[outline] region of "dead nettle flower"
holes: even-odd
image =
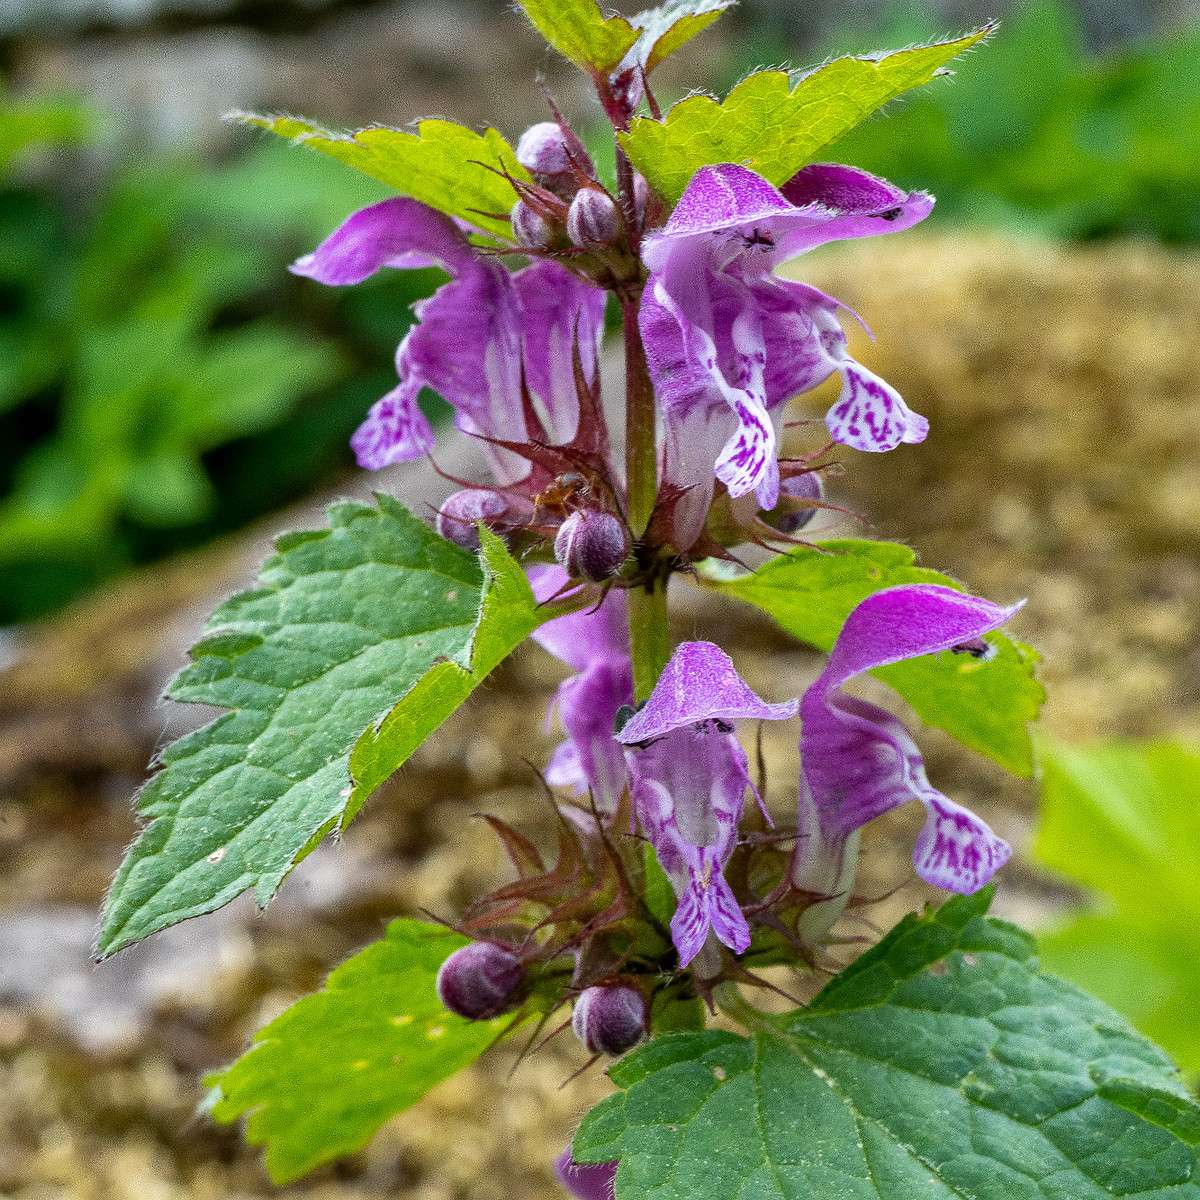
[[[931,884],[958,893],[975,893],[1007,860],[1012,850],[980,818],[933,788],[926,776],[921,755],[904,723],[883,709],[845,693],[842,686],[858,674],[910,658],[971,645],[1012,617],[1022,605],[1005,607],[937,585],[904,585],[876,592],[858,604],[841,628],[825,669],[801,699],[801,772],[799,829],[808,835],[797,841],[788,876],[799,890],[824,894],[843,903],[852,884],[858,830],[870,820],[910,800],[920,800],[928,816],[914,848],[916,873]],[[836,913],[824,913],[828,925]]]
[[[837,312],[844,306],[810,286],[776,277],[774,267],[825,242],[897,231],[921,221],[932,209],[933,199],[924,193],[907,193],[863,171],[835,164],[809,164],[779,190],[744,166],[728,164],[697,170],[665,227],[642,243],[642,258],[650,273],[641,304],[639,320],[650,370],[664,418],[665,483],[686,490],[675,517],[681,546],[701,532],[712,494],[714,473],[734,499],[754,490],[762,510],[774,509],[779,493],[776,416],[790,397],[812,389],[837,370],[843,377],[842,393],[825,418],[833,440],[861,450],[883,451],[925,438],[928,422],[908,409],[896,391],[849,356]]]
[[[493,943],[480,941],[472,943],[453,952],[443,963],[436,976],[436,991],[441,1002],[450,1012],[470,1020],[486,1019],[512,1010],[520,1003],[525,970],[519,959],[510,952]]]
[[[747,755],[733,734],[737,723],[745,719],[781,720],[795,715],[799,701],[766,704],[741,680],[728,656],[711,642],[685,642],[678,647],[644,706],[630,718],[616,737],[627,747],[635,814],[679,900],[670,928],[682,967],[693,961],[711,935],[740,954],[750,945],[749,926],[722,872],[734,850],[747,788],[762,802],[749,777]]]
[[[490,489],[467,488],[454,493],[444,501],[437,514],[435,527],[440,536],[470,551],[476,552],[480,549],[479,522],[493,529],[500,528],[509,509],[509,502],[502,494]]]
[[[572,1017],[572,1028],[581,1043],[592,1053],[619,1056],[638,1044],[646,1036],[646,1006],[641,993],[630,987],[622,985],[597,985],[585,989],[575,1001]]]
[[[554,261],[541,259],[511,273],[498,256],[482,254],[454,220],[417,201],[399,196],[356,212],[312,253],[292,264],[292,271],[331,285],[357,284],[385,266],[406,269],[439,266],[453,277],[432,296],[413,305],[418,321],[399,344],[396,360],[400,384],[375,404],[351,441],[360,465],[372,469],[421,457],[434,447],[434,432],[416,402],[423,387],[431,387],[455,408],[455,424],[465,432],[500,441],[526,443],[530,436],[526,388],[540,404],[546,440],[555,446],[572,440],[580,423],[580,405],[573,365],[573,346],[577,337],[582,377],[589,387],[596,381],[606,293],[585,283]],[[485,440],[483,445],[495,482],[503,488],[530,476],[530,460]]]
[[[620,519],[607,511],[591,509],[581,509],[569,514],[562,523],[555,538],[554,549],[556,560],[572,578],[580,578],[599,583],[618,574],[630,553],[631,543],[627,529]]]

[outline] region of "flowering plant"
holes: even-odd
[[[356,213],[292,269],[327,286],[350,286],[381,270],[439,266],[448,276],[397,349],[397,385],[368,412],[352,443],[364,468],[418,459],[436,444],[417,397],[428,386],[453,405],[456,429],[482,447],[490,478],[458,483],[429,528],[393,499],[331,507],[328,530],[283,535],[255,590],[224,603],[169,694],[230,711],[167,749],[140,802],[148,822],[117,876],[105,911],[101,956],[252,889],[263,906],[308,851],[352,820],[366,799],[520,642],[532,636],[572,670],[553,701],[566,736],[543,773],[557,828],[558,860],[550,867],[521,832],[489,816],[517,875],[445,927],[404,919],[264,1030],[244,1057],[212,1078],[209,1111],[226,1122],[243,1114],[280,1182],[361,1145],[383,1121],[505,1036],[569,1027],[595,1058],[609,1058],[616,1091],[589,1114],[555,1167],[566,1189],[580,1198],[1191,1196],[1200,1118],[1167,1058],[1101,1003],[1039,969],[1030,937],[986,915],[989,882],[1011,850],[979,817],[935,788],[904,722],[845,688],[866,671],[893,685],[920,717],[1019,774],[1033,771],[1027,724],[1041,703],[1032,653],[1000,631],[1019,609],[974,597],[889,543],[803,540],[839,445],[879,454],[925,438],[929,423],[847,351],[844,305],[776,268],[831,240],[896,233],[924,219],[934,200],[850,167],[814,161],[824,146],[901,92],[928,82],[990,31],[889,54],[835,60],[808,73],[755,72],[721,101],[694,95],[662,114],[649,84],[657,63],[721,14],[723,0],[674,0],[631,19],[603,16],[592,0],[521,0],[536,28],[590,78],[617,139],[615,187],[602,182],[583,143],[555,107],[516,144],[441,121],[336,136],[295,118],[244,118],[390,182],[402,194]],[[760,698],[717,644],[670,640],[667,597],[674,580],[742,598],[830,657],[804,696]],[[907,918],[841,973],[829,952],[840,916],[865,900],[853,889],[861,827],[911,799],[927,814],[912,855],[916,874],[954,896],[937,911]],[[800,771],[794,811],[768,814],[737,727],[799,718]],[[779,451],[785,404],[836,374],[841,386],[815,445],[794,458]],[[615,425],[601,393],[601,347],[609,295],[623,317],[624,421]],[[769,1013],[751,998],[781,990],[764,968],[835,974],[809,1004]]]

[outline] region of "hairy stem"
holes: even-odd
[[[650,590],[645,587],[629,588],[627,596],[635,695],[639,702],[650,695],[670,656],[670,640],[668,628],[666,594],[667,576],[657,576]]]
[[[620,295],[624,330],[626,378],[626,466],[629,522],[633,536],[639,539],[645,531],[653,511],[657,492],[655,435],[655,408],[653,387],[649,374],[637,319],[639,296],[627,292]]]

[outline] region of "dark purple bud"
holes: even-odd
[[[514,236],[520,245],[529,249],[546,249],[552,244],[556,236],[555,228],[542,216],[523,200],[518,200],[511,211],[510,218]]]
[[[555,1162],[554,1167],[556,1174],[572,1196],[580,1200],[614,1200],[614,1182],[618,1161],[595,1165],[579,1164],[574,1161],[569,1146]]]
[[[490,527],[498,523],[508,510],[508,501],[498,492],[486,489],[465,489],[451,495],[443,504],[436,517],[436,531],[442,537],[470,551],[478,551],[481,543],[476,523],[481,522]]]
[[[572,1028],[579,1039],[590,1052],[617,1056],[636,1046],[645,1036],[645,1003],[640,993],[631,988],[623,986],[593,986],[584,990],[575,1003],[572,1019]]]
[[[818,501],[824,498],[824,490],[821,478],[814,470],[781,480],[779,497],[800,501]],[[774,528],[788,535],[797,533],[810,523],[816,512],[816,508],[792,508],[784,505],[762,515],[764,520]]]
[[[567,218],[567,233],[574,245],[586,249],[595,249],[609,247],[615,243],[621,232],[622,222],[617,205],[606,192],[597,188],[588,187],[580,190],[571,202]]]
[[[571,172],[571,162],[565,137],[559,126],[554,121],[544,121],[529,127],[522,135],[518,143],[516,154],[517,161],[533,175],[555,176]]]
[[[442,1003],[450,1012],[470,1020],[489,1018],[516,1008],[525,972],[519,960],[507,950],[488,942],[474,942],[452,953],[443,963],[436,976],[436,992]]]
[[[598,510],[580,510],[570,514],[563,522],[556,535],[554,548],[557,561],[571,577],[580,577],[595,582],[603,582],[619,572],[630,552],[630,540],[624,524],[612,514]]]
[[[579,186],[575,167],[594,179],[596,169],[582,144],[573,134],[567,135],[554,121],[537,123],[525,131],[518,144],[516,155],[519,162],[530,171],[537,183],[563,197],[569,199]]]

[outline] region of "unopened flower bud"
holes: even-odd
[[[564,133],[554,121],[543,121],[526,129],[519,140],[516,152],[517,161],[534,175],[558,175],[572,170]]]
[[[508,501],[498,492],[487,489],[465,489],[451,495],[443,504],[436,517],[436,530],[440,536],[470,551],[478,551],[481,544],[478,529],[479,521],[490,526],[504,516],[508,508]]]
[[[529,249],[547,249],[555,239],[555,229],[548,221],[523,200],[518,200],[511,211],[510,218],[514,236],[520,245]]]
[[[579,184],[573,164],[589,176],[595,177],[594,165],[578,140],[569,141],[561,128],[553,120],[536,124],[527,129],[519,140],[516,152],[517,161],[528,170],[539,184],[567,197],[574,193]]]
[[[573,577],[580,577],[595,582],[603,582],[619,572],[630,551],[630,541],[624,525],[615,515],[599,510],[572,512],[564,521],[556,534],[554,549],[557,562]]]
[[[631,988],[623,986],[593,986],[584,990],[575,1003],[572,1019],[572,1027],[577,1037],[590,1052],[617,1056],[637,1045],[645,1036],[645,1003],[640,993]]]
[[[474,942],[452,953],[443,963],[436,976],[436,992],[444,1007],[456,1015],[472,1020],[488,1018],[516,1008],[525,973],[521,962],[507,950],[488,942]]]
[[[580,190],[571,202],[567,218],[567,233],[574,245],[586,249],[604,248],[613,245],[620,234],[622,225],[620,213],[615,202],[604,190],[589,187]]]
[[[780,481],[780,499],[788,498],[801,501],[823,500],[824,490],[821,477],[813,470]],[[762,514],[764,520],[774,528],[785,534],[795,534],[810,523],[816,512],[817,508],[796,508],[781,507]]]

